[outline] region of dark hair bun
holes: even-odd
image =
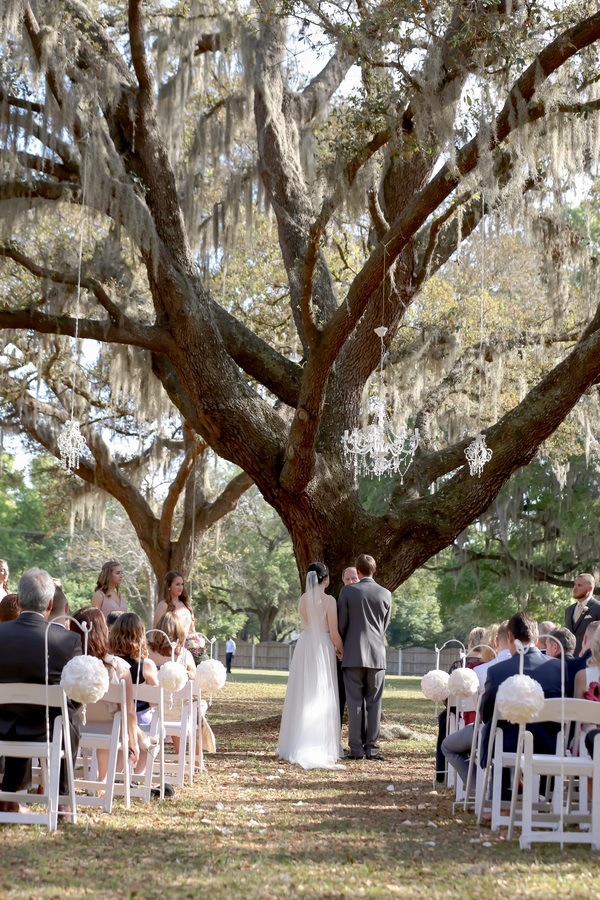
[[[317,576],[318,583],[321,584],[325,578],[329,576],[329,570],[327,566],[323,563],[319,562],[315,562],[310,564],[307,570],[307,574],[314,571]]]

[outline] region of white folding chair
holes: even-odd
[[[158,744],[158,763],[160,780],[159,785],[160,798],[164,799],[165,768],[164,757],[164,692],[161,687],[144,684],[134,684],[134,695],[137,700],[149,703],[153,708],[153,715],[149,730],[150,737],[156,737]],[[150,801],[152,793],[154,771],[157,760],[152,753],[148,752],[145,774],[139,776],[133,775],[130,791],[131,797],[143,799],[146,803]],[[123,791],[118,783],[115,787],[115,793],[119,794]]]
[[[600,734],[595,739],[593,760],[587,756],[573,756],[565,750],[572,722],[578,722],[600,726],[600,703],[581,699],[546,699],[538,721],[559,723],[561,727],[557,740],[557,751],[555,755],[533,753],[533,735],[526,731],[524,735],[524,747],[521,762],[523,786],[520,847],[528,850],[532,843],[544,842],[557,843],[588,843],[595,850],[600,850]],[[554,780],[553,798],[550,802],[540,803],[538,797],[540,778],[545,776]],[[574,809],[572,783],[578,781],[580,802],[577,809]],[[590,814],[587,802],[587,781],[592,778],[592,801]],[[578,830],[564,830],[570,825],[580,825]]]
[[[111,702],[119,707],[113,718],[112,725],[93,721],[93,705],[87,705],[88,720],[81,730],[78,763],[75,782],[75,787],[86,792],[79,800],[79,805],[102,806],[107,813],[111,814],[116,788],[124,797],[125,808],[130,809],[130,780],[128,758],[128,748],[129,744],[126,689],[125,681],[121,680],[118,685],[111,685],[100,702]],[[97,750],[108,750],[108,764],[106,782],[97,781]],[[122,773],[117,774],[118,753],[122,751]],[[104,796],[96,796],[100,792]]]
[[[483,782],[482,774],[479,770],[478,761],[480,757],[481,737],[481,722],[480,705],[481,695],[479,694],[476,699],[475,716],[469,761],[469,765],[466,783],[463,787],[462,781],[458,776],[456,780],[456,790],[455,801],[453,805],[453,813],[456,806],[462,803],[464,811],[468,805],[473,805],[477,811],[481,802]]]
[[[46,824],[49,831],[56,830],[58,821],[58,806],[61,799],[70,805],[72,822],[76,822],[76,801],[73,783],[73,769],[67,700],[64,690],[58,685],[49,686],[34,684],[15,683],[11,684],[0,684],[0,705],[13,704],[39,706],[60,709],[60,714],[54,720],[50,741],[18,741],[8,740],[0,741],[0,756],[27,758],[31,760],[38,759],[45,773],[44,793],[31,796],[30,802],[46,805],[46,811],[37,813],[0,812],[0,823],[37,824]],[[70,794],[64,798],[59,796],[60,764],[64,758]],[[0,791],[0,801],[21,802],[24,798],[23,792]]]
[[[188,775],[190,787],[193,783],[193,774],[195,763],[195,749],[196,729],[193,722],[197,717],[193,692],[193,682],[189,681],[179,692],[172,694],[174,707],[179,711],[176,717],[170,717],[169,712],[171,701],[171,695],[167,691],[164,706],[164,732],[166,737],[176,737],[179,742],[179,748],[175,762],[165,758],[165,771],[167,775],[172,776],[175,783],[178,787],[183,787],[186,774]]]
[[[195,680],[192,684],[192,693],[194,704],[195,715],[193,717],[191,738],[194,750],[194,766],[200,772],[204,772],[204,755],[202,733],[203,706],[201,692]],[[195,760],[196,748],[198,755],[197,765]]]
[[[478,774],[482,789],[478,791],[477,820],[481,825],[484,812],[489,805],[488,792],[492,769],[494,773],[492,784],[491,809],[491,831],[497,831],[500,826],[508,826],[510,822],[510,802],[501,800],[503,769],[514,770],[516,763],[516,752],[504,752],[503,731],[498,726],[498,710],[495,706],[489,737],[486,768]],[[514,809],[514,816],[516,817],[518,810]]]

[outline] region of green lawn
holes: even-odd
[[[34,827],[0,827],[1,854],[0,897],[51,898],[90,896],[137,898],[180,897],[238,898],[323,897],[494,897],[600,897],[599,859],[583,846],[561,850],[549,844],[526,854],[500,836],[478,828],[471,813],[451,814],[451,795],[432,786],[434,722],[433,706],[418,694],[419,678],[388,677],[383,709],[387,722],[407,724],[418,733],[416,739],[383,744],[386,762],[350,762],[344,771],[306,771],[278,761],[275,755],[279,719],[288,673],[237,670],[216,699],[210,717],[218,742],[218,754],[208,758],[208,771],[173,800],[123,810],[119,802],[111,818],[93,810],[80,826],[62,826],[54,836]]]

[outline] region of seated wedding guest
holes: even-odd
[[[591,655],[591,643],[594,636],[600,628],[600,621],[594,620],[589,623],[583,636],[580,654],[573,659],[567,661],[567,677],[566,692],[569,697],[574,696],[574,687],[575,677],[578,672],[585,668]]]
[[[123,613],[122,611],[118,610],[112,610],[106,617],[106,622],[109,632],[111,631],[114,624],[117,620]]]
[[[448,764],[453,766],[457,771],[464,785],[466,785],[474,726],[474,721],[465,724],[463,728],[450,734],[443,740],[441,749]],[[508,642],[507,621],[497,625],[493,625],[486,629],[482,643],[487,644],[497,650],[497,657],[483,647],[482,652],[487,657],[491,657],[474,668],[480,683],[479,692],[482,692],[489,667],[495,665],[501,660],[510,658],[510,652],[508,648]],[[472,778],[476,778],[475,770]]]
[[[195,679],[196,667],[192,654],[185,647],[185,626],[181,618],[172,612],[167,612],[160,618],[155,626],[158,631],[151,632],[148,638],[148,657],[155,663],[158,670],[166,662],[171,661],[172,655],[170,642],[176,642],[174,658],[185,666],[191,679]],[[163,631],[164,634],[157,633]]]
[[[556,628],[546,636],[546,655],[551,658],[555,658],[560,660],[562,656],[559,645],[563,648],[565,662],[568,660],[573,660],[576,641],[575,637],[571,631],[564,627]]]
[[[154,627],[157,627],[158,620],[167,612],[171,612],[180,617],[184,625],[186,636],[195,630],[193,610],[185,588],[183,576],[178,571],[169,571],[164,577],[162,589],[162,598],[157,606],[154,617]]]
[[[149,738],[138,730],[137,721],[133,699],[133,690],[129,665],[122,659],[111,654],[109,650],[108,631],[105,619],[100,609],[89,607],[74,612],[74,618],[92,629],[87,632],[87,655],[102,660],[107,671],[110,685],[116,685],[121,681],[125,681],[128,710],[128,738],[130,757],[134,765],[139,761],[139,747],[144,745],[143,738]],[[110,733],[115,713],[119,710],[116,705],[107,701],[101,700],[86,707],[86,724],[83,728],[93,732]],[[98,781],[106,780],[109,750],[100,748],[97,752]],[[86,645],[84,633],[73,624],[72,631],[78,635],[83,649]]]
[[[508,647],[508,632],[507,630],[508,620],[505,621],[496,626],[492,626],[495,630],[495,638],[493,646],[488,639],[483,642],[488,643],[495,648],[497,655],[491,659],[483,662],[474,669],[478,677],[480,683],[478,692],[483,693],[489,667],[503,660],[510,658],[510,651]]]
[[[508,643],[511,657],[489,668],[484,691],[481,702],[481,713],[484,724],[482,736],[482,757],[480,763],[483,768],[487,763],[489,737],[498,688],[505,680],[520,671],[520,656],[516,651],[515,641],[520,641],[526,650],[523,660],[523,672],[540,683],[546,698],[559,697],[561,693],[561,675],[560,666],[557,660],[548,658],[535,646],[538,635],[537,621],[526,612],[520,612],[513,616],[507,623]],[[555,723],[535,723],[526,727],[533,735],[535,753],[553,753],[555,749],[555,740],[559,726]],[[515,752],[517,743],[518,727],[500,719],[499,724],[504,733],[504,749],[508,752]]]
[[[547,635],[548,635],[558,627],[552,622],[548,620],[538,624],[538,638],[536,642],[536,645],[541,652],[546,652],[547,645],[546,640]]]
[[[0,683],[26,682],[33,684],[46,684],[46,667],[49,684],[59,684],[63,667],[72,658],[81,654],[81,643],[77,636],[62,629],[48,627],[48,616],[52,606],[55,586],[50,575],[44,570],[33,568],[24,573],[18,583],[18,600],[21,612],[16,620],[0,624]],[[0,706],[0,735],[3,740],[46,740],[46,708],[26,705]],[[19,791],[28,781],[28,759],[6,757],[2,789],[9,792]],[[69,719],[73,756],[76,756],[79,739],[79,723],[75,705],[69,701]],[[18,802],[0,801],[0,811],[27,811]],[[64,796],[68,791],[65,767],[61,764],[59,791]],[[59,713],[59,709],[50,709],[51,725]],[[45,637],[48,628],[48,661],[46,665]]]
[[[121,564],[116,560],[109,560],[102,566],[91,602],[91,606],[101,609],[106,618],[111,611],[115,610],[123,612],[127,612],[127,606],[121,594],[120,589],[124,574]]]
[[[590,650],[587,666],[576,674],[574,692],[576,698],[581,699],[600,700],[600,629],[596,628],[588,644]],[[589,755],[593,755],[594,737],[599,733],[600,729],[584,724],[583,729],[585,736],[585,745]],[[590,624],[600,625],[600,622],[594,622]]]
[[[170,662],[172,658],[170,642],[176,642],[174,659],[186,667],[189,678],[194,680],[196,672],[196,666],[192,654],[185,647],[185,625],[181,618],[172,612],[167,612],[159,620],[155,627],[165,633],[152,632],[148,637],[148,651],[149,659],[155,663],[158,670],[164,663]],[[175,698],[165,711],[165,715],[168,720],[176,720],[181,718],[181,700]],[[179,739],[175,736],[171,736],[175,752],[179,753]]]
[[[55,590],[51,612],[49,616],[49,621],[61,626],[68,630],[69,628],[69,619],[61,619],[58,621],[54,621],[59,618],[69,614],[69,605],[66,597],[60,585],[56,584],[56,579],[53,579],[55,586]]]
[[[136,683],[154,685],[158,685],[156,664],[148,658],[145,630],[142,620],[135,613],[124,613],[115,622],[109,634],[109,646],[112,653],[126,661],[130,665],[132,682],[134,686],[134,697]],[[149,703],[137,700],[136,709],[138,725],[142,727],[150,724],[152,717],[152,710]]]
[[[436,745],[436,782],[443,783],[445,779],[445,757],[442,751],[442,743],[446,737],[447,721],[447,710],[445,707],[438,716],[438,733]],[[466,667],[474,669],[482,663],[481,653],[480,649],[472,649],[482,643],[482,639],[485,633],[485,629],[480,626],[476,626],[470,632],[468,638],[467,646]],[[452,664],[448,670],[450,674],[458,667],[462,665],[462,660],[459,658]],[[467,720],[473,722],[476,714],[472,711],[472,715],[467,712]]]
[[[18,617],[20,610],[18,604],[18,598],[16,593],[5,594],[0,601],[0,623],[14,620]]]
[[[9,570],[8,563],[4,560],[0,558],[0,600],[9,593]]]

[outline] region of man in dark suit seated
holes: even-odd
[[[576,601],[565,610],[565,626],[575,635],[576,641],[575,657],[580,655],[583,637],[590,622],[600,620],[600,602],[594,599],[595,579],[590,573],[583,573],[576,577],[573,588],[573,597]]]
[[[508,641],[511,658],[492,666],[488,671],[484,692],[481,703],[481,714],[484,725],[482,736],[482,752],[481,767],[487,764],[489,738],[498,688],[506,679],[520,672],[520,657],[516,650],[515,641],[519,640],[527,650],[523,658],[523,674],[528,675],[540,684],[547,698],[559,697],[561,693],[561,668],[558,660],[546,657],[535,645],[538,635],[537,621],[530,615],[523,612],[515,615],[507,622]],[[541,722],[526,726],[534,734],[534,753],[553,753],[555,749],[555,741],[559,726],[554,723],[545,723]],[[518,732],[518,726],[501,720],[497,723],[502,729],[504,736],[504,749],[508,752],[516,752]]]
[[[16,620],[0,624],[0,683],[15,683],[45,684],[45,635],[48,628],[48,684],[59,684],[63,667],[72,658],[82,653],[81,640],[77,634],[48,624],[55,591],[55,584],[48,573],[38,568],[32,568],[24,573],[18,584],[18,601],[21,612]],[[45,707],[19,705],[0,705],[0,739],[5,740],[46,740],[46,712]],[[29,760],[20,758],[6,757],[2,789],[8,792],[20,790],[28,780]],[[69,703],[72,750],[76,755],[79,739],[79,725],[74,704]],[[26,811],[19,803],[0,801],[0,811]],[[67,794],[66,771],[61,763],[60,794]],[[53,721],[60,711],[56,709],[50,709],[51,731]]]

